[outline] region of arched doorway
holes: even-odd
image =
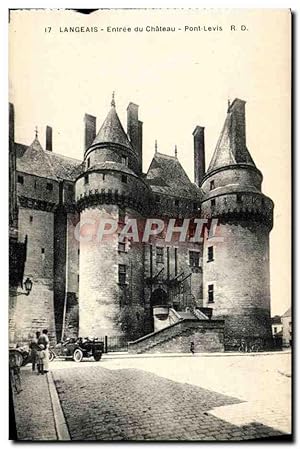
[[[151,321],[152,331],[154,331],[154,325],[153,308],[159,306],[167,306],[168,304],[168,296],[166,292],[161,288],[159,287],[152,292],[150,299],[150,305]]]

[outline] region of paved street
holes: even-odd
[[[55,383],[71,438],[77,440],[243,440],[283,435],[291,432],[290,404],[291,374],[290,370],[291,354],[286,353],[222,356],[148,357],[104,356],[100,363],[89,361],[76,364],[72,362],[54,361],[51,366]],[[21,399],[22,392],[18,397],[18,401],[24,401],[25,396]],[[27,376],[32,374],[27,370]]]

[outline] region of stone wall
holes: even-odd
[[[28,236],[27,251],[27,258],[25,264],[24,278],[29,277],[33,283],[31,293],[27,296],[21,288],[10,290],[9,307],[10,331],[10,343],[27,343],[36,331],[40,331],[46,327],[49,331],[49,335],[54,341],[56,337],[55,330],[54,305],[53,283],[54,237],[54,214],[51,212],[19,207],[19,240],[23,241],[26,235]]]
[[[196,352],[224,352],[224,341],[223,337],[224,327],[224,320],[205,320],[201,321],[195,320],[183,320],[170,326],[145,336],[133,342],[129,342],[129,353],[178,353],[190,353],[190,345],[193,340]]]
[[[219,225],[218,235],[222,240],[217,242],[213,239],[205,239],[203,263],[204,306],[213,307],[213,316],[225,318],[225,336],[227,340],[235,337],[239,339],[243,337],[258,337],[269,340],[271,336],[270,305],[269,245],[269,229],[263,224],[239,221]],[[213,285],[214,296],[213,302],[209,302],[208,291],[209,285]],[[208,249],[213,246],[213,260],[208,261]]]

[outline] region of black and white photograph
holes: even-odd
[[[95,441],[170,442],[292,441],[292,367],[293,333],[291,263],[291,79],[292,13],[290,9],[107,9],[85,10],[51,9],[13,9],[9,11],[9,264],[9,371],[10,439],[21,441]]]

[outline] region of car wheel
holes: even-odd
[[[102,353],[95,353],[94,356],[94,360],[96,361],[100,361],[101,357],[102,357]]]
[[[73,360],[78,363],[82,361],[83,356],[83,352],[79,349],[76,349],[73,354]]]

